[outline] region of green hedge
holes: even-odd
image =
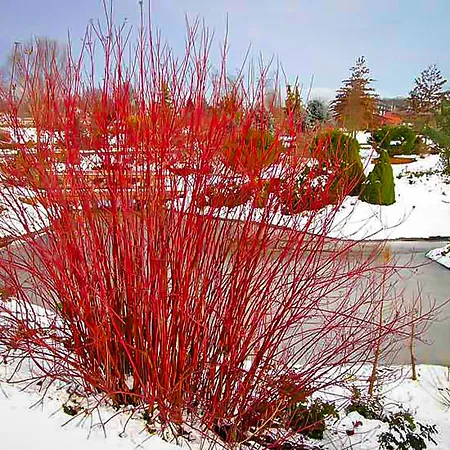
[[[349,195],[359,195],[362,184],[365,180],[364,170],[360,155],[360,146],[358,141],[352,137],[339,130],[334,130],[321,133],[316,137],[311,148],[312,157],[314,156],[318,145],[322,142],[322,146],[326,151],[331,162],[340,161],[339,171],[342,176],[342,181],[346,183],[354,184],[353,188]]]
[[[414,131],[413,129],[405,125],[393,126],[386,125],[372,132],[368,142],[379,152],[382,150],[386,150],[391,157],[398,155],[409,155],[415,153],[415,151],[419,149],[420,139]]]

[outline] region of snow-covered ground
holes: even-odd
[[[423,157],[419,156],[415,157],[416,162],[392,166],[395,179],[396,204],[388,206],[373,206],[355,199],[347,198],[339,215],[343,215],[343,225],[337,237],[353,235],[359,238],[386,239],[443,237],[450,237],[450,178],[447,179],[438,173],[439,165],[439,155],[428,155]],[[450,269],[450,244],[428,252],[426,256]],[[372,169],[370,150],[363,150],[366,161],[366,174]],[[358,133],[357,138],[362,145],[367,143],[367,133]],[[344,211],[348,206],[350,213],[346,217]]]
[[[75,417],[66,414],[63,409],[63,405],[77,405],[76,400],[69,400],[69,394],[66,386],[56,382],[50,386],[39,386],[35,383],[31,386],[26,387],[29,383],[23,383],[16,385],[7,383],[6,379],[11,373],[11,367],[5,364],[0,364],[0,448],[6,450],[130,450],[138,449],[163,450],[173,450],[179,447],[169,443],[157,436],[149,434],[146,430],[144,421],[125,412],[119,414],[110,407],[101,406],[90,414],[81,414]],[[24,376],[24,367],[20,370]]]
[[[432,449],[448,450],[450,446],[450,381],[448,368],[437,366],[419,365],[417,369],[417,381],[411,380],[411,367],[403,366],[393,366],[381,368],[381,372],[385,373],[385,382],[380,385],[378,393],[385,407],[385,411],[396,412],[400,410],[410,412],[417,422],[428,425],[436,425],[438,430],[435,440],[438,444],[428,443],[427,448]],[[346,449],[363,450],[372,450],[380,448],[378,442],[378,435],[388,429],[387,424],[377,420],[367,420],[355,411],[348,414],[343,414],[326,435],[325,443],[329,439],[330,445],[324,445],[326,449],[342,450]],[[358,378],[367,380],[370,368],[366,366],[355,378],[354,382],[356,386],[368,386],[366,384],[358,382]],[[354,435],[348,436],[348,430],[354,431]],[[354,424],[359,422],[362,424],[355,428]]]
[[[450,183],[441,174],[431,172],[439,170],[439,155],[428,155],[424,157],[416,156],[416,162],[392,165],[394,174],[396,201],[393,205],[385,206],[372,205],[351,197],[345,200],[336,218],[332,234],[336,237],[346,237],[358,239],[387,239],[445,237],[450,236]],[[374,164],[368,163],[366,167],[366,174],[372,170]]]
[[[407,238],[414,239],[450,236],[450,183],[450,179],[446,180],[438,171],[439,155],[428,155],[424,157],[415,156],[416,161],[411,163],[393,165],[395,184],[396,202],[392,205],[387,206],[373,205],[361,201],[356,197],[347,197],[335,217],[329,233],[330,237],[359,240],[363,239],[378,240]],[[223,208],[217,209],[213,212],[217,217],[238,219],[246,217],[251,212],[253,220],[258,221],[264,212],[246,206],[240,206],[233,208]],[[273,213],[268,220],[275,225],[291,228],[301,229],[307,220],[298,216],[287,216],[280,213]],[[378,156],[369,149],[364,149],[362,153],[366,175],[373,169],[372,158]],[[315,220],[320,221],[320,213]],[[318,222],[318,229],[322,226]],[[309,231],[314,231],[312,226]]]
[[[7,450],[58,450],[65,449],[108,450],[122,449],[175,450],[180,448],[174,443],[166,442],[171,440],[169,434],[161,437],[148,431],[144,422],[139,415],[133,416],[128,412],[118,412],[107,406],[101,405],[89,414],[82,412],[74,417],[64,412],[64,407],[85,405],[84,400],[69,395],[67,386],[56,382],[48,386],[28,383],[10,384],[5,381],[11,374],[12,366],[4,363],[0,367],[0,438],[1,448]],[[418,381],[412,381],[409,377],[411,368],[404,366],[381,369],[389,373],[379,391],[387,410],[395,412],[401,409],[412,413],[416,421],[424,424],[437,426],[436,445],[429,443],[428,449],[448,450],[450,446],[450,384],[448,368],[433,366],[418,366]],[[389,427],[379,420],[368,420],[356,412],[346,413],[341,409],[339,419],[329,423],[323,441],[309,441],[311,445],[320,445],[325,449],[343,450],[350,448],[357,450],[379,449],[378,435]],[[346,391],[348,400],[351,385],[367,387],[367,378],[370,368],[366,366],[362,371],[349,378],[347,389],[335,388],[323,393],[324,399],[343,405],[342,393]],[[181,441],[182,447],[197,450],[201,449],[201,440],[197,434],[191,442]],[[25,365],[18,371],[25,375],[30,368]]]
[[[396,201],[393,205],[385,206],[372,205],[361,201],[356,198],[348,197],[344,202],[333,224],[332,236],[337,237],[359,239],[418,239],[434,237],[450,237],[450,178],[446,179],[439,173],[439,155],[416,156],[412,155],[417,161],[410,163],[392,165],[394,176]],[[368,144],[369,133],[359,132],[356,137],[362,147],[361,153],[366,175],[373,169],[372,159],[378,156]]]

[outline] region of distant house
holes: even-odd
[[[398,97],[394,98],[384,98],[379,101],[379,103],[380,113],[387,112],[392,112],[396,113],[404,111],[407,109],[407,99],[403,97]]]
[[[381,125],[398,125],[402,123],[403,119],[401,115],[391,112],[385,112],[381,117]]]
[[[403,120],[406,109],[406,99],[402,98],[387,98],[380,100],[378,107],[379,107],[378,111],[380,119],[381,125],[399,125]]]

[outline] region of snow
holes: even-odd
[[[8,188],[2,187],[0,193],[0,237],[5,237],[9,236],[16,237],[28,233],[34,233],[39,231],[48,226],[49,222],[45,208],[41,205],[31,205],[23,202],[33,198],[34,194],[31,190],[24,188]],[[20,207],[15,206],[20,203]]]
[[[361,131],[356,133],[356,138],[360,144],[360,145],[364,146],[364,145],[368,144],[368,140],[370,136],[370,132]]]
[[[393,165],[396,201],[393,205],[385,206],[372,205],[351,197],[346,198],[335,220],[331,235],[335,237],[362,239],[387,239],[445,237],[450,235],[450,186],[442,175],[431,172],[438,169],[439,159],[438,155],[428,155],[424,157],[418,157],[416,162]],[[370,163],[365,170],[369,172],[373,167]],[[420,176],[415,176],[414,173],[424,173]]]
[[[410,163],[392,165],[395,184],[396,201],[393,205],[385,206],[372,205],[351,197],[347,197],[336,217],[330,234],[334,237],[357,239],[418,239],[434,237],[445,237],[450,235],[450,184],[450,179],[446,180],[439,172],[439,155],[418,156],[414,155],[407,155],[417,161]],[[372,159],[378,155],[371,149],[362,149],[361,154],[365,168],[366,176],[373,168]],[[369,133],[359,132],[356,137],[361,144],[367,143]]]
[[[371,450],[377,447],[377,437],[379,433],[387,431],[388,425],[377,420],[370,420],[366,419],[356,412],[351,412],[340,421],[339,422],[336,427],[337,438],[335,438],[338,442],[336,449],[352,448],[356,448],[359,450]],[[346,432],[350,430],[354,430],[354,436],[348,436]],[[354,424],[358,423],[362,424],[356,427]]]
[[[411,380],[411,368],[407,366],[388,366],[380,368],[380,372],[390,373],[375,394],[380,396],[385,407],[385,411],[396,412],[401,410],[412,414],[416,422],[429,425],[437,425],[438,434],[433,436],[438,445],[428,442],[427,449],[449,450],[450,446],[450,381],[448,368],[439,366],[417,365],[417,380]],[[377,420],[367,420],[355,411],[348,414],[342,414],[339,420],[331,427],[324,438],[324,442],[328,442],[325,448],[340,450],[351,448],[359,450],[366,450],[379,448],[378,435],[388,429],[387,424]],[[365,366],[354,378],[354,385],[358,386],[363,393],[365,385],[367,390],[367,376],[371,367]],[[340,398],[343,392],[338,387],[333,393],[336,398]],[[354,430],[354,435],[348,437],[347,430]],[[353,426],[357,422],[361,422],[360,426]],[[333,395],[328,395],[329,399],[333,399]],[[447,396],[449,400],[445,400]]]
[[[0,437],[3,449],[12,450],[32,449],[37,450],[78,450],[82,449],[89,450],[116,450],[135,449],[137,445],[128,439],[122,439],[117,435],[104,438],[92,433],[88,440],[86,430],[66,427],[61,427],[62,418],[60,414],[59,419],[49,417],[52,413],[48,405],[43,409],[30,409],[31,398],[25,393],[8,391],[11,397],[0,400],[0,422],[2,426],[0,433]],[[155,437],[151,437],[143,448],[158,450],[170,449],[174,447]]]
[[[450,381],[448,375],[448,368],[437,366],[418,366],[418,381],[414,381],[410,379],[403,381],[388,394],[389,397],[392,401],[401,403],[405,409],[412,411],[417,421],[423,423],[436,424],[440,433],[436,438],[438,445],[429,444],[428,449],[450,449],[450,402],[445,402],[441,392],[444,390],[449,393],[450,385]]]
[[[447,245],[443,247],[434,249],[428,252],[426,255],[429,258],[444,266],[445,267],[450,269],[450,244]]]
[[[330,237],[359,240],[363,239],[374,240],[397,239],[420,239],[434,237],[445,237],[450,235],[450,184],[446,184],[446,179],[437,172],[439,161],[438,155],[429,155],[422,157],[412,155],[417,160],[411,163],[393,165],[396,197],[396,202],[392,205],[387,206],[373,205],[361,201],[356,197],[347,197],[336,215],[328,233]],[[251,213],[251,220],[258,221],[266,214],[263,210],[255,210],[248,205],[231,208],[220,208],[212,211],[213,215],[220,218],[241,219],[248,218]],[[302,229],[307,221],[307,217],[284,215],[276,211],[269,216],[265,215],[265,220],[269,220],[273,225],[296,229]],[[363,150],[361,154],[366,163],[365,170],[367,175],[373,168],[372,158],[376,156],[372,150]],[[313,232],[316,226],[318,231],[322,228],[321,218],[326,219],[326,209],[317,215],[316,223],[308,231]],[[423,173],[419,176],[415,176],[416,173]]]
[[[448,225],[450,221],[450,184],[446,183],[446,179],[438,172],[439,166],[439,155],[428,155],[424,157],[419,156],[415,162],[404,164],[396,164],[392,166],[394,174],[396,201],[393,205],[385,206],[371,205],[351,198],[347,198],[340,213],[345,216],[345,208],[353,206],[352,214],[341,235],[346,236],[355,235],[359,238],[383,239],[418,238],[442,237],[448,236],[450,232]],[[369,164],[367,171],[372,170]],[[363,225],[359,228],[354,226]],[[421,174],[419,177],[414,174]]]
[[[61,384],[55,383],[50,386],[46,386],[44,395],[44,387],[38,387],[35,383],[32,387],[25,388],[28,383],[10,384],[5,381],[10,374],[11,367],[4,364],[0,373],[0,436],[1,448],[7,450],[23,450],[27,449],[40,450],[120,450],[135,450],[136,448],[154,450],[173,450],[179,448],[146,431],[144,422],[136,418],[130,417],[130,413],[123,412],[117,415],[111,407],[101,406],[88,415],[82,413],[78,416],[74,417],[67,415],[63,410],[63,404],[69,401],[69,395]]]
[[[347,197],[335,217],[329,233],[330,237],[349,239],[385,240],[390,239],[422,239],[434,237],[446,237],[450,235],[450,180],[441,175],[439,169],[439,155],[420,156],[416,155],[408,155],[414,162],[403,164],[392,164],[394,175],[396,202],[388,206],[372,205],[361,201],[355,197]],[[361,152],[366,175],[372,170],[374,165],[372,161],[377,155],[372,149],[363,148]],[[292,219],[284,217],[274,218],[274,224],[296,228],[299,224],[298,219]],[[357,137],[360,142],[366,142],[368,133],[358,133]]]
[[[2,363],[0,369],[0,438],[4,450],[62,450],[82,449],[91,450],[129,450],[137,448],[151,450],[180,450],[179,446],[166,441],[172,438],[166,433],[164,439],[148,431],[139,416],[126,411],[117,412],[107,405],[91,399],[90,408],[88,399],[71,394],[68,386],[57,382],[41,385],[17,381],[13,384],[7,382],[14,370],[14,365]],[[417,365],[418,381],[410,380],[411,369],[407,366],[388,366],[379,368],[380,383],[376,393],[382,400],[386,411],[394,412],[400,410],[411,412],[417,422],[430,425],[437,425],[438,435],[434,435],[437,445],[429,443],[427,449],[449,450],[450,446],[450,381],[448,368],[436,366]],[[367,377],[372,367],[365,366],[346,380],[344,387],[329,388],[326,392],[315,394],[327,401],[334,401],[338,407],[340,418],[334,422],[329,422],[323,441],[308,440],[311,445],[319,445],[326,449],[342,450],[349,448],[364,450],[379,448],[378,437],[380,433],[387,430],[387,425],[379,420],[368,420],[356,412],[346,414],[344,410],[352,386],[356,386],[363,391],[367,388]],[[27,360],[18,370],[15,376],[25,378],[34,372],[34,365]],[[82,405],[87,410],[74,417],[63,412],[63,405]],[[178,442],[182,447],[194,450],[200,450],[202,442],[198,434],[192,442]],[[349,437],[348,430],[353,430],[354,434]]]

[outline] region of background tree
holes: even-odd
[[[423,70],[419,76],[415,80],[415,84],[408,97],[408,103],[410,111],[417,117],[422,118],[427,124],[438,111],[441,103],[446,95],[443,88],[447,81],[442,75],[440,71],[435,64],[431,64],[427,69]]]
[[[314,127],[315,125],[324,123],[328,118],[328,108],[326,104],[322,101],[318,99],[314,99],[309,101],[307,105],[306,112],[306,122],[308,127]]]
[[[289,83],[286,87],[286,95],[285,106],[284,110],[286,115],[291,118],[297,126],[303,127],[305,120],[305,110],[302,101],[301,97],[300,90],[297,83],[292,87]]]
[[[350,69],[351,74],[349,78],[343,81],[343,85],[337,92],[336,97],[331,103],[331,111],[338,125],[354,133],[360,130],[370,129],[376,124],[378,117],[377,110],[378,96],[370,85],[374,80],[370,77],[368,68],[364,56],[357,59],[355,66]]]
[[[67,56],[67,49],[57,41],[44,37],[35,37],[23,43],[15,42],[13,48],[7,58],[6,62],[2,68],[2,76],[5,86],[13,93],[13,97],[20,103],[20,116],[29,116],[32,105],[35,107],[39,105],[39,93],[44,91],[44,86],[48,80],[52,80],[54,85],[53,94],[58,95],[58,87],[62,89],[63,66]],[[55,83],[55,78],[54,73],[58,73],[58,83]]]
[[[432,140],[436,149],[439,151],[441,165],[444,173],[450,176],[450,99],[444,99],[441,103],[439,110],[435,117],[435,126],[428,125],[424,127],[422,131],[423,135]]]

